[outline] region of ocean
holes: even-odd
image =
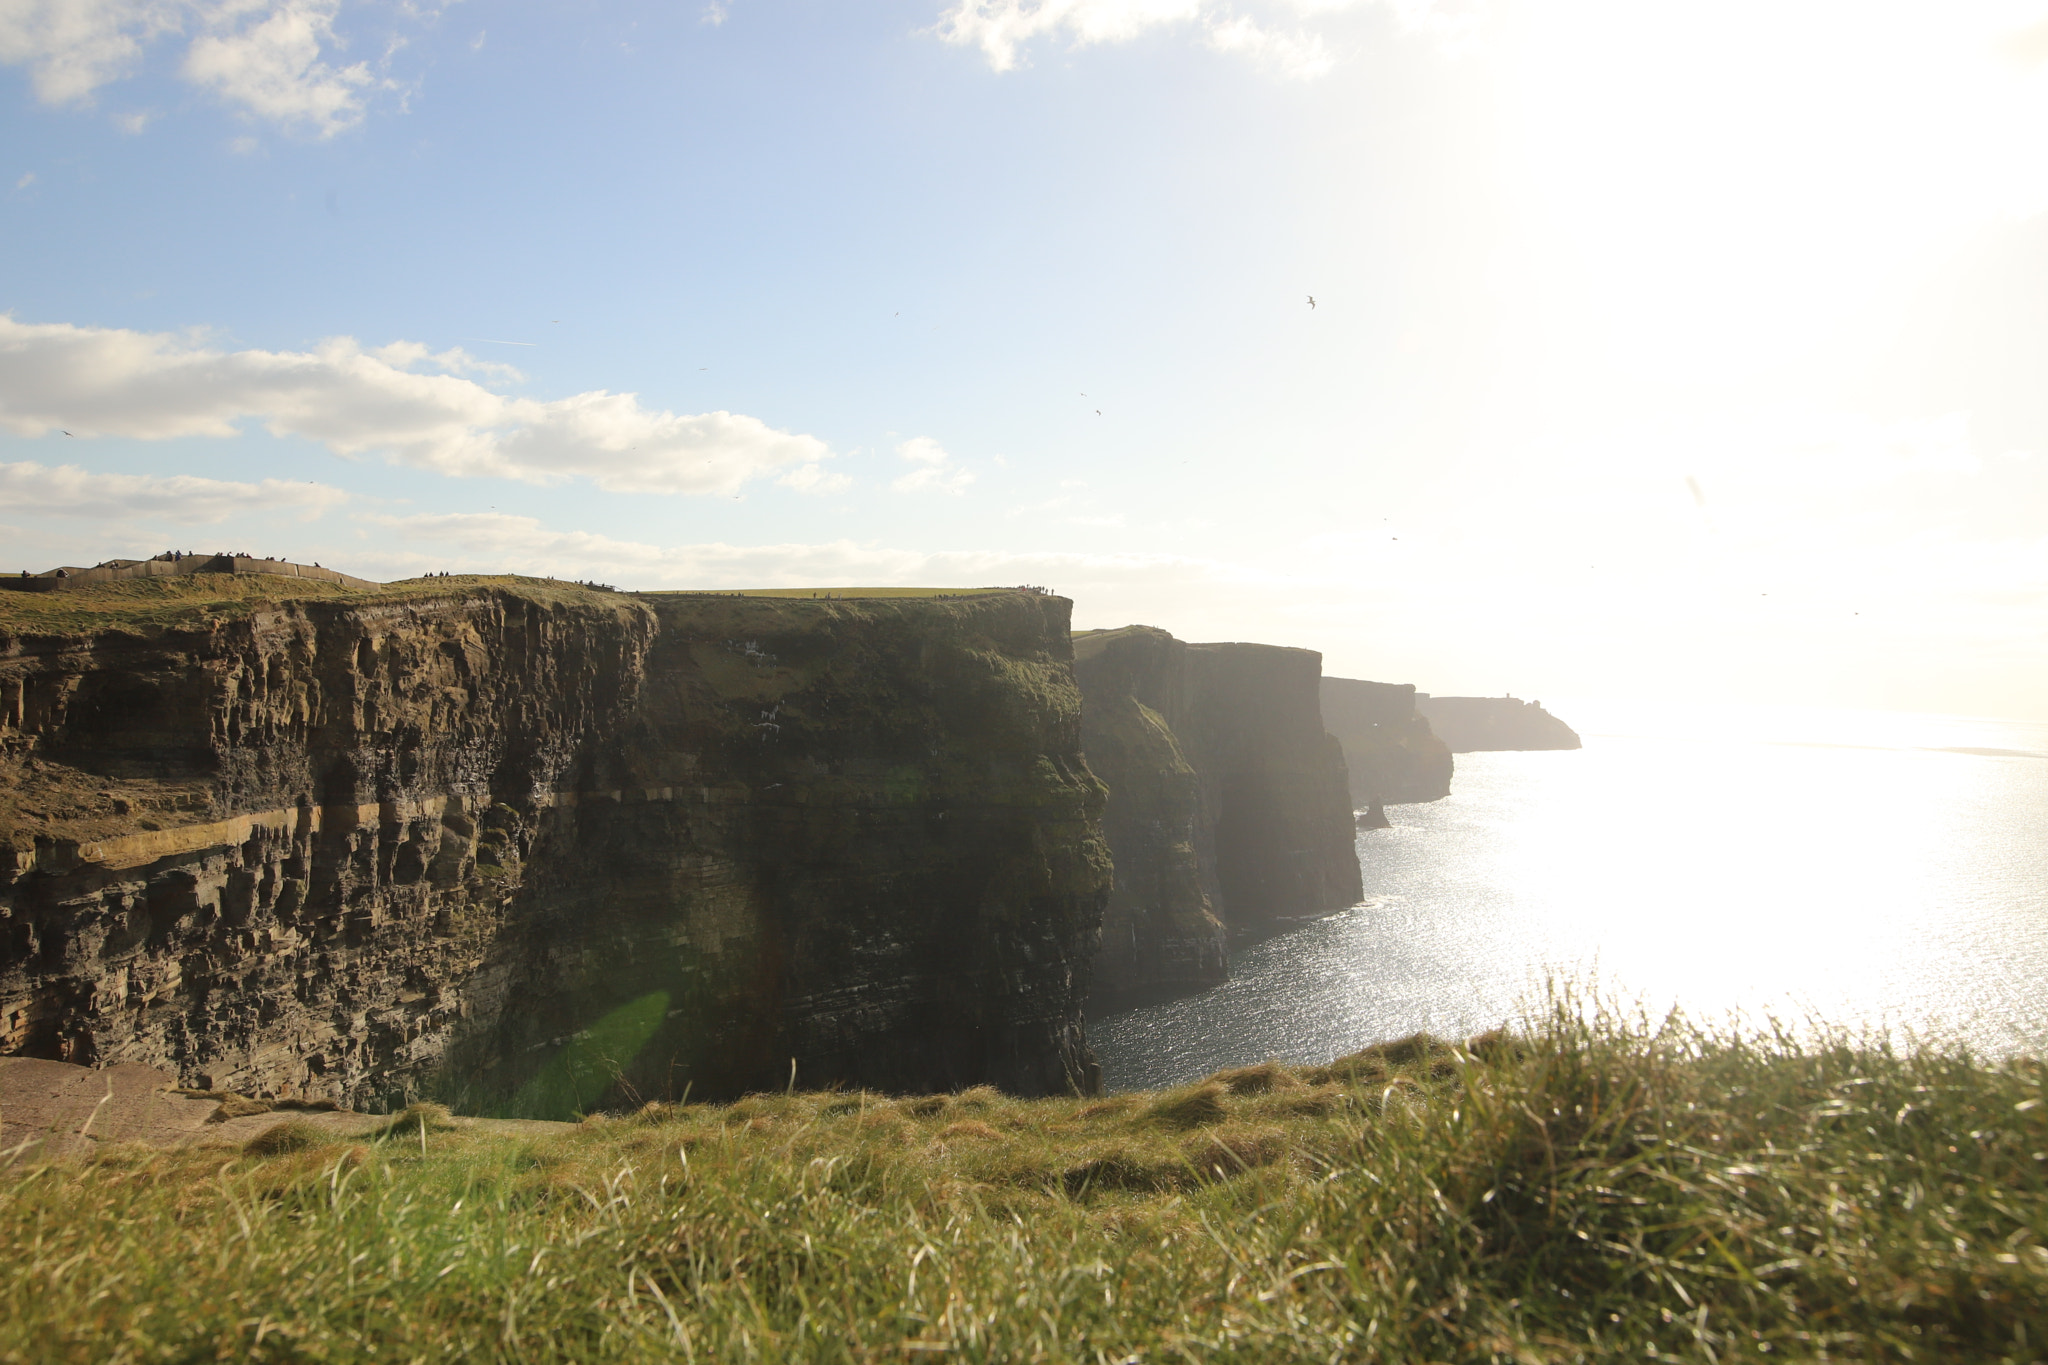
[[[1358,905],[1233,949],[1231,981],[1201,994],[1090,1019],[1089,1032],[1111,1090],[1164,1086],[1267,1057],[1313,1063],[1421,1029],[1459,1037],[1520,1018],[1561,981],[1613,1005],[1658,1016],[1675,1007],[1701,1020],[1958,1040],[1991,1055],[2041,1049],[2048,1036],[2048,725],[1955,717],[1798,709],[1684,708],[1548,702],[1585,740],[1581,751],[1460,754],[1448,799],[1387,808],[1394,827],[1357,836],[1366,898]]]

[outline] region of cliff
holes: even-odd
[[[612,742],[593,750],[556,796],[549,827],[555,850],[535,871],[511,934],[479,971],[494,1001],[517,1002],[469,1031],[457,1046],[450,1074],[486,1078],[462,1098],[473,1108],[540,1112],[639,1095],[731,1095],[795,1083],[928,1092],[988,1082],[1028,1096],[1097,1086],[1079,1015],[1111,874],[1099,827],[1104,792],[1081,758],[1081,697],[1072,680],[1068,602],[1024,592],[965,598],[832,601],[645,595],[658,623],[637,706]]]
[[[1416,700],[1417,709],[1454,753],[1490,751],[1579,749],[1582,745],[1579,736],[1561,720],[1544,710],[1540,702],[1525,702],[1512,697],[1438,697],[1418,693]]]
[[[701,1097],[802,1080],[922,1090],[990,1081],[1029,1095],[1093,1084],[1078,1013],[1109,873],[1096,822],[1103,796],[1079,757],[1079,697],[1070,676],[1066,602],[1027,594],[878,603],[681,596],[641,600],[529,580],[437,579],[370,592],[343,584],[184,578],[7,596],[0,608],[0,1053],[163,1067],[193,1085],[375,1105],[421,1094],[508,1112],[553,1113],[691,1087]]]
[[[1187,644],[1156,628],[1137,626],[1076,636],[1075,672],[1083,693],[1083,748],[1111,794],[1102,820],[1116,871],[1095,968],[1101,997],[1200,988],[1227,976],[1226,928],[1246,928],[1354,904],[1362,893],[1342,751],[1322,727],[1318,698],[1320,656],[1312,651],[1253,644]]]
[[[1448,795],[1453,771],[1452,751],[1417,710],[1415,686],[1326,677],[1319,684],[1322,721],[1344,750],[1353,807],[1435,801]]]

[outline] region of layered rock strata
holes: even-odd
[[[1582,748],[1581,738],[1564,722],[1544,709],[1540,701],[1526,702],[1513,697],[1445,697],[1417,694],[1417,709],[1455,753],[1527,750],[1565,750]]]
[[[679,1091],[712,1097],[789,1081],[923,1090],[990,1081],[1027,1094],[1091,1086],[1078,1013],[1109,875],[1097,822],[1103,794],[1081,760],[1064,600],[1019,593],[946,601],[828,602],[692,597],[640,600],[525,581],[464,582],[252,605],[115,628],[0,634],[0,1053],[160,1067],[199,1087],[332,1099],[363,1108],[426,1094],[500,1112],[554,1114]]]
[[[1323,723],[1344,749],[1353,806],[1361,810],[1384,804],[1431,802],[1448,796],[1453,770],[1452,751],[1417,710],[1415,686],[1326,677],[1319,684]]]
[[[1251,928],[1354,904],[1362,894],[1343,753],[1322,726],[1318,696],[1321,656],[1312,651],[1255,644],[1187,644],[1156,628],[1138,626],[1075,637],[1075,670],[1084,695],[1083,744],[1092,767],[1111,791],[1103,822],[1117,872],[1095,969],[1099,999],[1193,989],[1227,976],[1226,929]]]

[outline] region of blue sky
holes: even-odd
[[[1713,697],[2048,716],[2048,406],[2048,165],[2048,8],[2036,3],[1627,5],[1615,0],[1013,0],[395,5],[342,0],[0,0],[0,537],[30,569],[172,548],[243,548],[392,578],[441,568],[586,576],[634,587],[1044,582],[1074,597],[1081,625],[1151,621],[1185,635],[1319,647],[1333,671],[1456,691]]]

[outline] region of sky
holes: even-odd
[[[1185,638],[1256,640],[1322,650],[1327,673],[1418,683],[1425,691],[1850,706],[2048,720],[2048,0],[1670,0],[554,0],[0,0],[0,570],[39,569],[178,549],[278,555],[384,580],[440,571],[545,574],[641,588],[1040,583],[1074,599],[1078,627],[1155,623]]]

